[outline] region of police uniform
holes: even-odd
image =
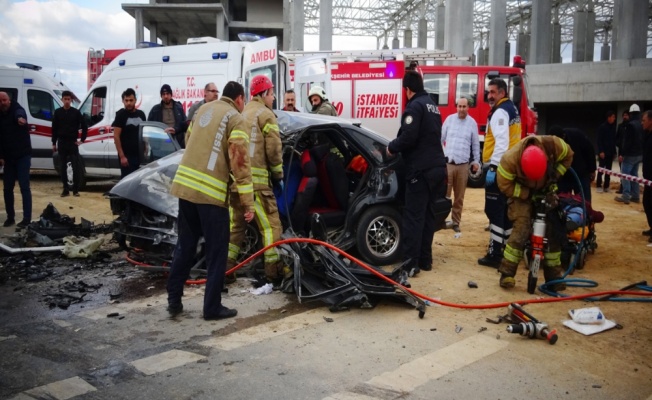
[[[244,107],[243,116],[247,121],[250,142],[248,150],[251,163],[254,193],[255,219],[263,240],[263,245],[267,246],[278,240],[282,232],[282,225],[280,221],[276,199],[270,185],[270,178],[274,181],[281,181],[283,177],[282,154],[282,147],[277,120],[274,114],[265,104],[261,97],[256,96]],[[240,246],[244,240],[247,223],[244,218],[242,205],[237,196],[233,196],[231,202],[233,214],[228,256],[228,267],[235,266],[240,252]],[[277,279],[280,265],[280,261],[276,249],[270,248],[264,254],[265,275],[272,281]]]
[[[235,104],[230,98],[223,97],[219,100],[212,102],[201,108],[195,117],[192,139],[188,144],[173,181],[170,193],[179,198],[178,239],[167,285],[169,307],[173,308],[181,305],[181,296],[196,254],[198,241],[202,235],[205,240],[204,250],[206,259],[207,277],[203,308],[204,318],[215,318],[223,314],[225,309],[220,302],[226,268],[229,234],[229,183],[233,180],[238,192],[230,195],[237,196],[244,210],[248,212],[254,212],[253,188],[248,150],[249,140],[245,120],[238,111]]]
[[[489,122],[483,149],[483,163],[490,164],[490,169],[495,172],[504,153],[521,140],[521,121],[517,110],[512,101],[505,97],[497,102],[490,112],[488,118]],[[485,213],[490,223],[490,237],[487,255],[477,261],[483,265],[497,266],[502,256],[505,244],[511,233],[512,225],[507,215],[507,199],[500,191],[496,182],[485,186]]]
[[[573,160],[573,150],[561,139],[554,136],[530,136],[523,139],[504,154],[497,170],[497,185],[504,196],[508,197],[508,216],[513,225],[513,229],[505,248],[502,261],[498,270],[504,276],[513,278],[516,274],[517,268],[523,256],[524,246],[530,235],[532,224],[533,196],[537,194],[545,195],[550,189],[550,185],[558,181],[566,172]],[[560,226],[546,217],[546,236],[548,240],[548,244],[544,254],[544,275],[547,282],[561,277],[563,272],[561,265],[561,242],[557,237],[561,234],[554,229]],[[534,145],[542,149],[548,158],[548,173],[536,181],[527,178],[521,168],[521,159],[524,149],[530,145]],[[560,233],[565,237],[565,231]]]
[[[445,197],[446,187],[446,161],[441,143],[441,116],[437,107],[424,90],[414,95],[408,102],[401,119],[401,126],[396,138],[387,145],[392,154],[401,153],[406,169],[405,203],[403,211],[402,232],[403,237],[401,242],[405,269],[409,271],[413,268],[428,270],[432,268],[432,243],[435,230],[435,204],[437,199]]]

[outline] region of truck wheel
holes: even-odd
[[[392,264],[398,261],[400,256],[400,244],[402,239],[400,225],[401,217],[399,213],[395,208],[388,206],[378,206],[367,209],[362,215],[357,225],[356,234],[356,244],[361,256],[369,263],[376,266]]]

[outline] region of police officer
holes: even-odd
[[[432,269],[432,243],[435,230],[435,204],[437,199],[446,197],[446,161],[441,143],[441,116],[437,107],[424,89],[422,77],[415,71],[408,71],[401,82],[409,100],[401,119],[401,126],[395,139],[389,143],[386,152],[390,156],[401,152],[406,168],[405,206],[403,211],[402,234],[403,267],[411,277],[423,270],[428,271]]]
[[[173,316],[183,311],[181,299],[184,287],[197,252],[197,244],[202,235],[205,240],[204,248],[206,260],[207,278],[204,300],[203,316],[206,321],[237,316],[237,310],[227,308],[220,303],[226,268],[229,236],[229,182],[232,178],[238,191],[230,196],[238,196],[246,221],[252,221],[254,214],[253,188],[248,150],[248,127],[240,113],[244,107],[244,89],[239,83],[231,81],[225,85],[221,99],[210,103],[200,109],[195,117],[194,132],[175,175],[170,193],[179,198],[178,237],[167,285],[168,299],[168,312]]]
[[[504,153],[521,140],[521,121],[517,110],[513,103],[507,96],[507,85],[503,79],[495,78],[488,83],[488,102],[492,106],[488,118],[488,129],[486,133],[482,156],[484,163],[490,165],[486,175],[485,188],[485,213],[490,223],[490,239],[487,254],[478,260],[478,264],[495,268],[499,266],[503,256],[504,246],[511,233],[512,225],[507,215],[507,199],[500,191],[496,183],[496,174],[497,168]]]
[[[268,246],[279,239],[282,231],[276,200],[270,184],[270,180],[280,186],[283,178],[282,153],[282,147],[277,120],[272,110],[273,103],[275,98],[273,82],[265,75],[259,75],[252,78],[250,90],[251,100],[244,108],[243,115],[247,121],[250,141],[249,152],[253,181],[255,209],[255,220],[262,236],[264,246]],[[238,196],[231,196],[231,206],[234,212],[228,254],[228,268],[235,266],[240,252],[240,246],[245,238],[245,233],[247,225],[243,217],[243,208]],[[278,254],[275,249],[271,248],[264,253],[265,274],[268,281],[274,283],[279,283],[279,272],[283,272]],[[234,277],[228,277],[227,281],[232,281]],[[232,191],[237,189],[232,186]]]

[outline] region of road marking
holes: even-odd
[[[75,377],[52,383],[25,391],[24,393],[35,398],[44,398],[62,400],[69,399],[90,392],[96,391],[97,389],[76,375]]]
[[[54,323],[59,326],[63,328],[66,328],[72,326],[72,324],[66,321],[62,320],[53,319],[53,323]]]
[[[187,364],[192,362],[196,362],[205,358],[204,356],[194,353],[178,350],[173,350],[137,360],[130,363],[132,365],[137,369],[146,375],[150,375]]]
[[[325,323],[324,309],[315,309],[304,313],[298,314],[276,321],[274,321],[259,325],[225,336],[212,338],[200,343],[202,345],[216,348],[227,351],[259,342],[316,324]],[[330,319],[336,320],[340,315],[332,314],[328,314]],[[346,314],[351,316],[353,311]]]
[[[373,378],[365,383],[378,388],[403,393],[410,393],[417,387],[429,381],[434,380],[473,363],[510,345],[508,341],[501,341],[487,335],[478,334],[470,337],[402,365],[394,371],[387,372]]]
[[[159,306],[167,304],[167,294],[137,300],[126,303],[120,303],[96,309],[81,312],[77,315],[93,320],[97,320],[106,318],[108,314],[115,313],[122,315],[134,310],[151,306]],[[197,288],[184,288],[184,300],[199,296],[203,296],[203,289]]]
[[[0,342],[7,340],[17,339],[16,338],[18,337],[15,335],[12,335],[8,336],[0,336]]]
[[[337,393],[323,399],[324,400],[381,400],[376,397],[372,397],[361,394],[349,392],[340,392],[342,393]]]

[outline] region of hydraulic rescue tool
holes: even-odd
[[[512,323],[507,326],[507,332],[519,334],[533,339],[535,338],[546,339],[551,345],[556,343],[558,339],[558,336],[555,329],[550,330],[548,324],[540,321],[526,311],[517,303],[512,303],[508,308],[509,313],[508,316]]]
[[[530,239],[529,247],[526,251],[526,255],[525,259],[529,270],[527,288],[528,293],[534,294],[537,283],[539,270],[544,257],[544,251],[547,241],[545,237],[546,229],[546,210],[547,204],[545,198],[543,198],[539,201],[535,201],[535,217],[533,222],[532,231]]]

